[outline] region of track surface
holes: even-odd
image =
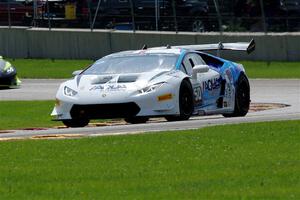
[[[77,134],[81,136],[117,135],[120,134],[134,134],[142,132],[175,130],[192,129],[203,127],[211,125],[240,123],[266,121],[300,119],[300,80],[250,80],[251,88],[251,98],[253,103],[278,103],[291,105],[288,107],[275,109],[249,113],[246,117],[230,118],[225,118],[219,115],[198,117],[192,117],[189,121],[173,122],[167,122],[151,123],[135,125],[121,125],[101,127],[71,128],[64,129],[30,130],[18,130],[0,134],[0,138],[14,138],[40,136],[41,135],[53,136],[58,134],[69,135]],[[6,90],[0,90],[0,100],[37,100],[54,99],[56,91],[59,85],[64,80],[23,80],[23,84],[20,89]]]
[[[0,90],[0,100],[4,101],[5,100],[51,100],[55,99],[55,95],[57,90],[58,90],[59,85],[65,80],[41,79],[42,80],[36,79],[23,79],[22,82],[21,87],[17,89],[6,89]]]

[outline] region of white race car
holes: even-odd
[[[74,72],[75,77],[61,84],[56,95],[56,104],[51,115],[69,127],[82,127],[87,125],[91,119],[124,118],[127,123],[145,123],[151,117],[164,117],[169,121],[189,119],[193,115],[221,114],[226,117],[245,116],[248,112],[250,101],[250,88],[248,79],[242,65],[202,52],[204,50],[241,50],[250,53],[256,48],[253,40],[249,43],[227,43],[165,47],[160,47],[131,51],[127,51],[111,54],[100,59],[83,71]]]

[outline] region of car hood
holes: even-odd
[[[112,92],[116,92],[127,91],[125,92],[135,91],[139,90],[150,85],[165,81],[169,81],[167,80],[172,77],[167,75],[170,71],[165,71],[159,70],[161,71],[155,71],[143,73],[125,74],[114,74],[92,75],[78,75],[71,80],[62,85],[64,85],[69,87],[81,93],[85,93],[95,91],[108,92],[106,91]]]

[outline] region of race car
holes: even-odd
[[[18,87],[21,83],[21,82],[17,76],[17,72],[15,67],[11,65],[11,63],[5,60],[4,60],[2,56],[0,56],[0,88],[14,87]]]
[[[250,85],[244,67],[240,64],[203,52],[207,50],[237,50],[251,52],[256,48],[253,40],[248,43],[226,43],[180,46],[170,46],[150,48],[144,46],[141,50],[125,51],[108,55],[100,59],[83,71],[74,71],[74,78],[61,84],[56,95],[56,104],[51,114],[55,120],[61,121],[68,127],[85,127],[91,119],[100,119],[123,118],[129,123],[145,123],[151,117],[165,117],[167,121],[187,120],[193,115],[202,115],[221,114],[226,117],[245,116],[249,110],[250,98]]]

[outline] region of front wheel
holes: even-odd
[[[180,87],[179,94],[179,107],[180,113],[179,115],[175,115],[165,116],[166,120],[169,121],[173,121],[188,120],[193,113],[194,109],[193,98],[193,92],[191,84],[186,80],[183,80]]]
[[[87,126],[90,120],[88,119],[67,119],[69,120],[64,120],[62,121],[65,126],[70,127],[83,127]]]
[[[250,105],[250,87],[249,82],[247,78],[244,74],[241,74],[237,82],[235,97],[235,103],[234,112],[229,114],[223,114],[224,117],[238,117],[245,116],[248,112]]]

